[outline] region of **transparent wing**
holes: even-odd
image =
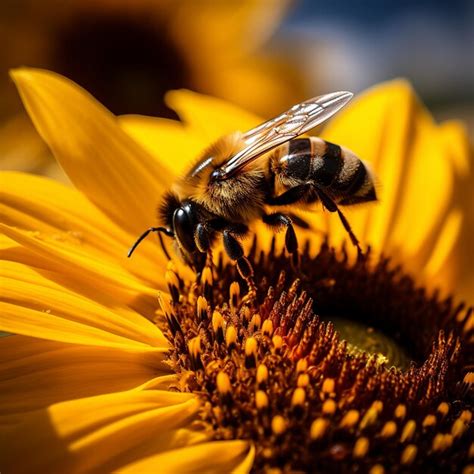
[[[304,133],[325,121],[346,105],[353,96],[352,92],[340,91],[316,97],[296,105],[282,114],[245,133],[243,138],[246,145],[242,150],[233,156],[218,169],[219,179],[226,179],[266,152]]]

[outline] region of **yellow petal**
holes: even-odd
[[[51,235],[38,232],[26,232],[6,226],[0,224],[0,229],[9,237],[42,257],[57,263],[64,268],[68,268],[64,276],[71,276],[73,280],[81,282],[87,286],[93,285],[104,290],[109,294],[118,298],[122,303],[132,305],[137,304],[143,307],[143,315],[152,308],[156,308],[156,290],[149,287],[113,261],[107,261],[96,255],[84,252],[80,242],[58,241]],[[157,278],[157,289],[165,289],[164,281]]]
[[[181,473],[200,473],[204,474],[233,472],[246,473],[248,465],[244,462],[248,457],[251,449],[246,441],[235,440],[233,441],[217,441],[199,444],[189,447],[169,451],[146,458],[120,469],[119,472],[124,473],[149,472],[160,472],[164,474]],[[242,466],[242,470],[233,471],[240,466]]]
[[[202,136],[204,140],[210,144],[222,136],[237,131],[245,131],[260,124],[263,120],[256,116],[222,100],[195,93],[188,90],[183,89],[168,92],[165,98],[169,107],[176,111],[182,120],[198,134]]]
[[[474,292],[474,254],[472,250],[472,237],[474,233],[474,191],[472,167],[474,154],[465,126],[455,121],[451,121],[442,124],[439,130],[446,150],[447,156],[453,164],[456,174],[454,201],[454,206],[464,213],[459,238],[453,242],[453,248],[444,265],[445,269],[452,274],[452,281],[444,277],[439,283],[446,287],[446,282],[450,283],[447,289],[455,290],[457,296],[466,301],[470,301]]]
[[[425,276],[433,283],[435,278],[438,280],[442,278],[436,286],[444,285],[446,290],[452,290],[449,286],[446,288],[447,280],[454,279],[454,275],[449,275],[449,279],[447,274],[451,269],[452,272],[458,270],[455,268],[449,268],[447,261],[454,248],[459,236],[463,218],[461,210],[452,210],[448,216],[439,234],[433,251],[424,269]]]
[[[146,351],[134,351],[104,347],[87,346],[56,342],[21,336],[12,336],[0,338],[0,352],[2,353],[0,387],[0,414],[11,414],[39,409],[58,402],[130,389],[140,386],[160,373],[166,374],[167,368],[159,354]]]
[[[174,430],[167,430],[162,433],[158,433],[144,441],[130,450],[120,454],[101,465],[101,472],[115,472],[123,466],[159,453],[195,445],[199,443],[203,443],[209,439],[209,435],[202,432],[198,432],[185,428]]]
[[[85,297],[67,289],[25,266],[12,262],[3,262],[1,269],[1,278],[5,311],[0,316],[0,327],[9,332],[68,342],[114,345],[137,347],[145,346],[167,348],[167,343],[160,330],[147,319],[128,308],[122,306],[117,301],[112,308],[108,308],[91,299]],[[82,340],[83,335],[86,339]]]
[[[203,136],[198,134],[192,127],[188,127],[177,121],[136,115],[118,116],[120,126],[149,152],[153,156],[169,169],[170,176],[169,187],[172,183],[173,178],[182,175],[191,165],[209,144],[207,140]]]
[[[123,228],[137,234],[154,223],[157,197],[167,183],[166,174],[155,160],[120,128],[115,117],[82,89],[71,81],[59,75],[44,70],[21,68],[11,73],[26,108],[40,134],[50,147],[53,153],[75,186],[102,210]]]
[[[190,422],[198,407],[198,403],[194,396],[189,394],[158,391],[127,391],[59,403],[51,406],[47,409],[27,413],[20,417],[0,418],[0,422],[4,422],[0,433],[2,440],[0,447],[0,456],[2,460],[2,468],[7,472],[82,472],[99,469],[117,456],[124,458],[126,452],[132,452],[131,459],[134,460],[133,451],[154,438],[167,432],[184,427]]]
[[[38,231],[44,234],[49,234],[56,242],[67,241],[79,242],[89,252],[95,253],[99,250],[101,259],[118,261],[142,278],[152,280],[157,273],[161,273],[159,262],[164,265],[165,258],[153,239],[148,239],[131,260],[125,258],[127,251],[136,237],[124,231],[99,210],[79,192],[50,179],[29,174],[14,172],[0,172],[1,195],[0,213],[3,223],[26,230]]]

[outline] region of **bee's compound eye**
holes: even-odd
[[[211,173],[210,177],[211,181],[220,181],[224,179],[224,174],[223,170],[220,169],[216,169]]]
[[[174,213],[173,218],[173,227],[178,241],[181,247],[185,249],[187,252],[191,253],[196,250],[196,246],[194,241],[193,232],[194,230],[192,221],[188,213],[182,208],[178,208]]]

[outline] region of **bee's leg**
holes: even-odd
[[[338,215],[344,227],[350,238],[352,243],[356,248],[359,256],[365,255],[361,248],[360,243],[353,231],[348,221],[336,203],[325,193],[319,189],[316,190],[324,207],[331,212],[337,212]]]
[[[297,215],[293,213],[287,213],[288,216],[291,220],[294,226],[307,230],[311,228],[311,225],[305,220]]]
[[[242,245],[233,234],[244,235],[248,230],[247,226],[240,225],[236,227],[229,227],[223,230],[223,242],[226,253],[231,259],[235,261],[239,273],[246,282],[249,288],[249,290],[246,299],[254,299],[256,296],[256,288],[253,277],[254,275],[254,271],[250,262],[244,255],[244,251]]]
[[[212,229],[209,229],[208,223],[198,223],[194,231],[194,240],[199,251],[207,254],[207,265],[212,268],[213,266],[212,252],[211,239],[211,235]]]
[[[292,188],[277,196],[270,197],[266,199],[265,203],[271,206],[281,206],[293,204],[303,200],[307,198],[309,194],[313,191],[313,185],[308,183],[296,186]]]
[[[298,268],[299,264],[298,241],[292,222],[291,218],[286,215],[282,213],[277,212],[272,214],[265,214],[262,219],[264,223],[268,225],[277,230],[285,226],[286,227],[285,242],[285,247],[288,252],[291,256],[292,265],[296,268]]]

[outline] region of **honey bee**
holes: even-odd
[[[377,200],[373,174],[369,167],[350,150],[317,137],[296,138],[330,118],[354,96],[349,92],[335,92],[310,99],[294,106],[282,114],[245,133],[236,132],[220,139],[209,147],[183,178],[178,180],[164,197],[160,207],[162,226],[149,228],[137,240],[128,252],[129,257],[144,238],[151,232],[157,232],[165,255],[169,256],[163,243],[162,234],[173,238],[176,252],[196,273],[201,271],[215,239],[221,235],[226,253],[235,262],[242,277],[248,280],[253,274],[252,266],[245,256],[240,240],[249,232],[248,224],[259,219],[276,230],[286,228],[285,246],[294,264],[298,263],[298,241],[293,225],[309,227],[304,221],[290,212],[292,208],[304,208],[314,206],[318,201],[328,211],[337,213],[353,244],[361,251],[359,243],[340,207]]]

